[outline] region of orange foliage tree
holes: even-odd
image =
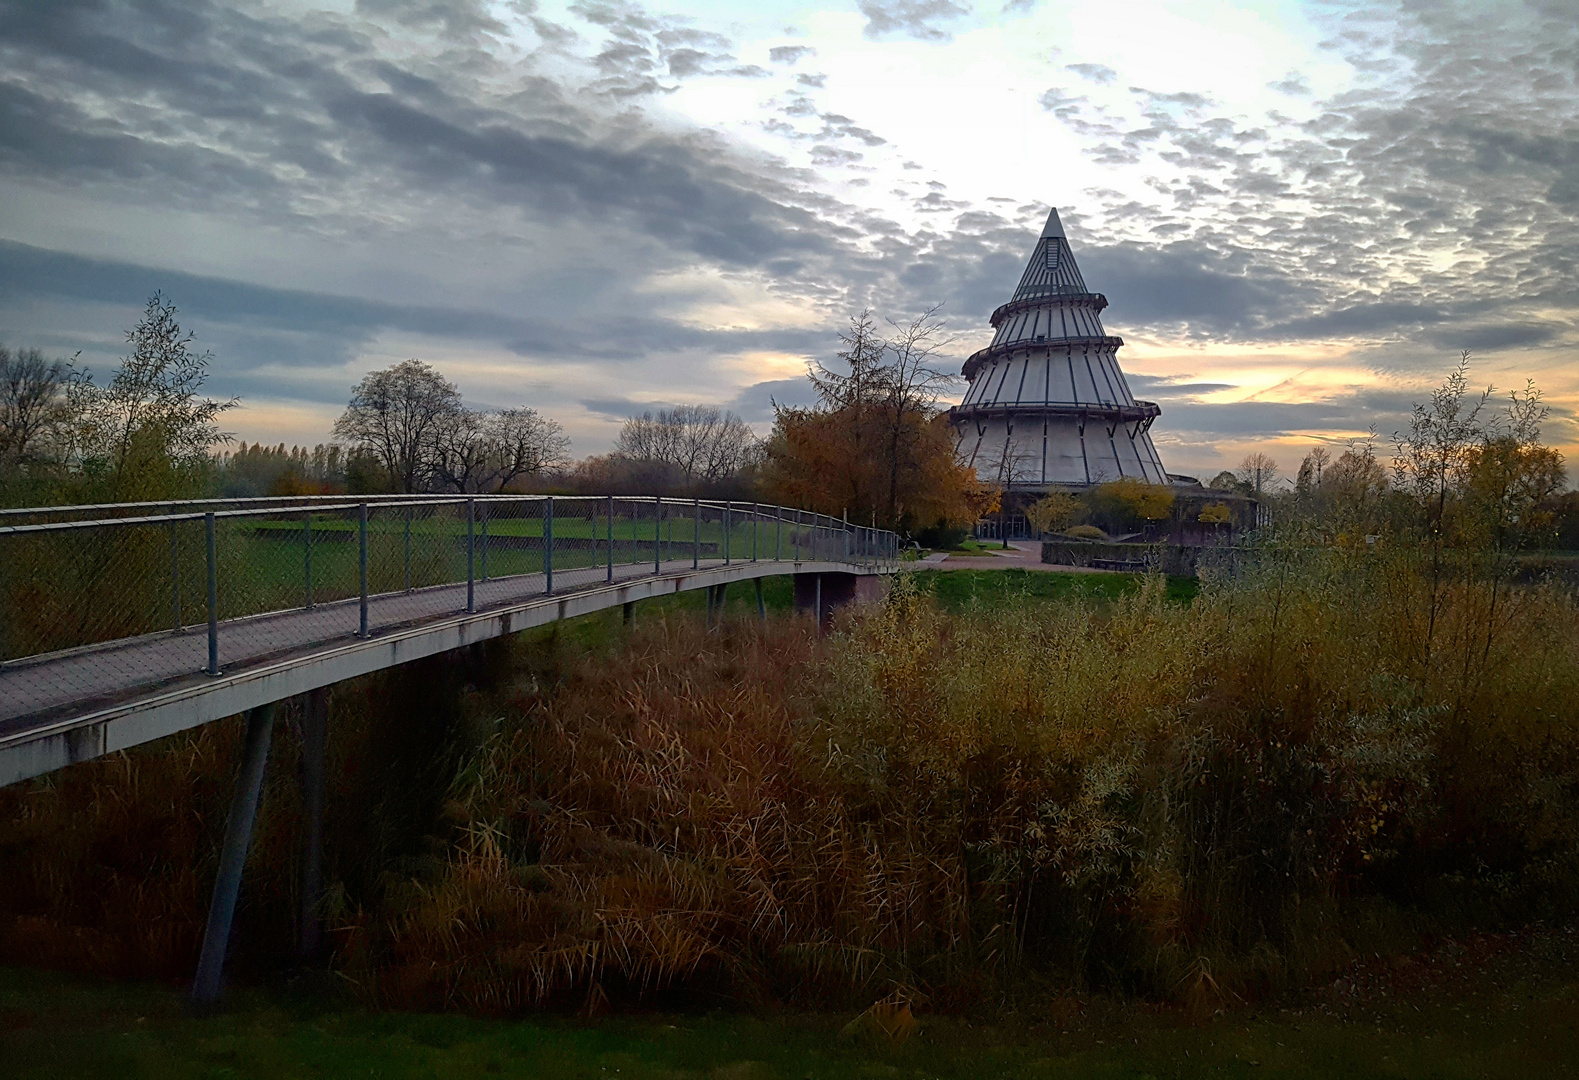
[[[769,498],[837,516],[848,512],[851,521],[909,532],[970,524],[984,512],[990,493],[982,490],[973,470],[957,461],[953,431],[936,403],[945,377],[928,366],[927,360],[941,343],[941,324],[930,310],[886,341],[879,336],[869,311],[853,318],[839,355],[848,373],[813,362],[808,373],[819,403],[803,408],[778,406],[765,454],[762,485]]]

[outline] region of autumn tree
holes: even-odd
[[[1136,478],[1125,478],[1098,486],[1088,493],[1087,500],[1091,516],[1112,529],[1132,528],[1138,525],[1153,526],[1171,515],[1175,499],[1173,489],[1167,485],[1151,484]]]
[[[1330,450],[1323,446],[1316,446],[1308,453],[1302,461],[1296,476],[1296,491],[1302,496],[1308,496],[1319,491],[1322,485],[1325,471],[1331,460]]]
[[[980,514],[983,494],[972,470],[956,461],[954,435],[937,404],[944,376],[930,367],[931,358],[944,342],[934,308],[907,324],[894,324],[894,337],[881,339],[870,311],[860,312],[840,336],[841,370],[813,361],[807,372],[818,402],[807,408],[776,406],[774,429],[765,448],[763,486],[770,498],[836,515],[848,513],[853,521],[911,531],[969,524]]]
[[[461,406],[460,390],[432,366],[414,358],[388,368],[367,373],[354,388],[346,410],[334,425],[334,434],[375,459],[385,471],[390,486],[397,492],[412,493],[425,489],[432,477],[435,449],[442,427]]]
[[[1079,498],[1066,492],[1054,491],[1033,503],[1026,510],[1026,518],[1038,533],[1052,533],[1059,532],[1077,523],[1084,510],[1083,504]]]
[[[1485,585],[1487,633],[1516,571],[1515,552],[1533,538],[1550,533],[1550,526],[1542,527],[1541,507],[1564,482],[1562,455],[1540,443],[1540,428],[1549,413],[1533,383],[1512,394],[1502,410],[1490,409],[1493,387],[1473,394],[1468,385],[1469,354],[1466,350],[1443,384],[1412,410],[1408,428],[1395,434],[1391,485],[1408,510],[1399,530],[1422,560],[1421,663],[1429,667],[1449,592],[1467,579]]]

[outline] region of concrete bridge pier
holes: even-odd
[[[248,850],[260,801],[277,706],[273,702],[248,711],[237,783],[229,813],[197,971],[191,990],[192,1003],[199,1008],[210,1007],[217,1002]],[[305,960],[317,955],[322,943],[321,917],[323,824],[326,780],[325,770],[330,688],[320,687],[300,696],[300,719],[293,725],[301,744],[299,782],[306,824],[302,855],[302,879],[298,956]]]
[[[248,710],[237,786],[228,815],[224,839],[196,975],[191,991],[192,1003],[200,1009],[216,1004],[220,993],[222,972],[245,862],[261,792],[276,707],[273,702]]]
[[[325,765],[329,704],[329,687],[320,687],[303,696],[299,734],[301,745],[301,791],[306,823],[303,852],[300,920],[299,957],[304,960],[314,957],[321,947],[321,916],[323,820],[325,789]]]
[[[850,603],[862,603],[879,601],[886,595],[888,579],[880,575],[828,572],[820,573],[798,574],[794,576],[795,604],[797,610],[812,612],[822,633],[832,628],[833,611]]]

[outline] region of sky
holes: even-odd
[[[1579,458],[1579,0],[1345,3],[1340,0],[989,0],[698,0],[668,6],[610,0],[129,0],[0,0],[0,343],[71,356],[100,375],[111,371],[148,295],[160,289],[213,358],[210,392],[242,399],[226,425],[243,441],[321,443],[363,374],[415,356],[438,366],[477,407],[531,406],[565,425],[577,456],[606,451],[630,413],[687,402],[729,406],[765,433],[774,404],[806,401],[805,362],[834,356],[838,330],[863,307],[898,323],[939,304],[952,340],[939,364],[951,371],[991,339],[990,312],[1010,297],[1050,205],[1057,205],[1088,286],[1109,298],[1103,317],[1136,395],[1163,408],[1152,433],[1169,471],[1208,476],[1261,449],[1292,471],[1308,448],[1377,434],[1381,446],[1468,348],[1474,383],[1503,395],[1533,379],[1552,408],[1546,439]]]

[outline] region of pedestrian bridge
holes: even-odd
[[[706,588],[711,602],[731,583],[757,581],[766,576],[796,574],[797,602],[825,619],[832,605],[852,597],[860,581],[897,568],[897,536],[805,511],[763,504],[651,497],[418,496],[369,498],[319,497],[90,506],[0,511],[0,786],[327,687],[346,679],[558,620],[673,593]]]

